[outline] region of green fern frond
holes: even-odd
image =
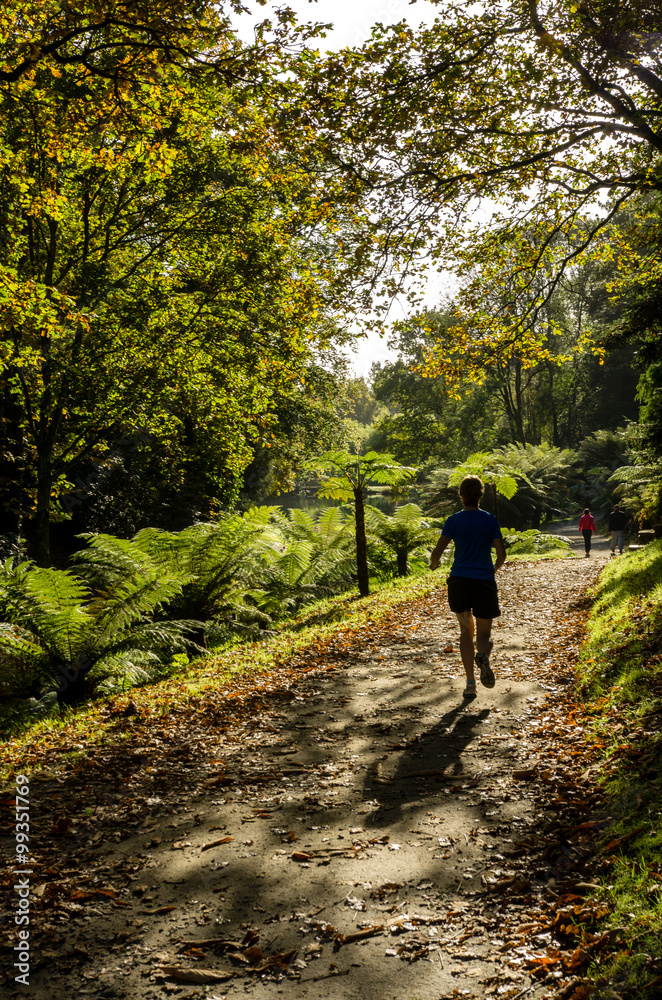
[[[166,571],[179,573],[183,576],[187,576],[191,553],[191,542],[184,532],[171,532],[156,528],[146,528],[139,530],[132,540],[132,544],[138,551],[147,555],[153,564]]]
[[[129,648],[118,651],[111,651],[97,660],[87,677],[102,694],[109,694],[120,688],[132,687],[149,680],[154,671],[162,667],[162,661],[160,657],[152,652],[136,648]]]
[[[140,550],[132,541],[100,533],[82,535],[88,542],[88,548],[74,554],[71,559],[77,575],[87,581],[97,590],[110,595],[125,583],[141,575],[153,575],[156,571],[156,566],[148,554]]]
[[[24,591],[27,597],[33,601],[35,606],[45,613],[52,612],[57,612],[78,607],[89,597],[89,588],[79,579],[68,571],[46,568],[34,567],[24,574]]]
[[[344,502],[352,501],[353,495],[353,490],[346,480],[336,476],[330,476],[317,491],[317,496],[323,499],[336,500]]]
[[[292,543],[278,560],[275,565],[276,571],[282,575],[287,585],[291,587],[295,586],[303,574],[310,566],[313,544],[307,540],[301,539]]]
[[[0,654],[12,660],[26,660],[34,664],[44,659],[44,650],[35,640],[34,636],[28,631],[17,625],[3,622],[0,625]]]
[[[288,511],[289,529],[290,533],[298,537],[307,538],[311,540],[315,537],[317,530],[316,522],[314,516],[308,512],[298,508],[293,508]]]
[[[159,578],[128,580],[114,590],[113,595],[90,602],[87,609],[95,618],[97,626],[97,635],[107,642],[114,641],[126,633],[133,624],[155,614],[159,609],[173,600],[182,590],[182,581],[174,577],[163,576]]]
[[[656,465],[640,465],[624,466],[617,469],[609,476],[607,481],[619,483],[634,487],[645,487],[662,479],[662,465],[658,464]]]
[[[116,648],[120,649],[126,646],[135,646],[136,648],[156,650],[156,649],[184,651],[187,647],[196,645],[188,638],[190,633],[200,630],[202,624],[196,620],[180,620],[157,622],[145,622],[133,628],[125,640],[117,644]],[[197,651],[203,654],[207,653],[205,648],[196,646]]]
[[[342,510],[338,507],[325,507],[320,511],[317,522],[316,531],[322,544],[326,546],[336,542],[341,534],[353,526],[351,522],[343,516]]]

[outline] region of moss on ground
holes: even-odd
[[[624,945],[617,955],[594,967],[596,997],[619,996],[642,1000],[662,996],[662,781],[659,758],[662,751],[662,541],[658,541],[613,560],[605,569],[593,593],[594,602],[588,625],[588,633],[579,667],[579,683],[595,727],[605,741],[607,757],[602,777],[610,822],[603,833],[602,850],[610,865],[603,881],[602,892],[611,909],[610,925],[623,928]]]

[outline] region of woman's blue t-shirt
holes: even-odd
[[[450,516],[443,525],[442,534],[455,542],[454,560],[450,572],[450,576],[478,579],[494,579],[494,568],[491,551],[493,541],[502,537],[498,521],[493,515],[480,509],[464,509]]]

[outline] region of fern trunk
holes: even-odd
[[[408,553],[406,548],[401,548],[396,551],[397,565],[397,575],[400,577],[405,577],[408,573]]]
[[[361,596],[369,596],[369,575],[367,557],[367,548],[365,524],[364,496],[362,486],[357,486],[354,490],[355,527],[356,539],[357,574],[358,589]]]

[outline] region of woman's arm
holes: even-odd
[[[429,567],[432,570],[436,570],[439,565],[440,558],[446,548],[452,539],[442,534],[437,544],[431,553]]]

